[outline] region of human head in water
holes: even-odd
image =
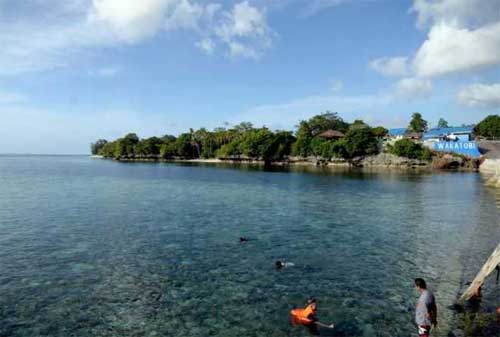
[[[278,269],[280,269],[284,267],[285,265],[285,263],[283,261],[279,260],[278,259],[275,263],[275,267]]]
[[[312,305],[315,309],[317,305],[317,302],[315,298],[313,297],[309,297],[307,301],[307,305]]]

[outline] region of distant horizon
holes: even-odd
[[[29,153],[86,152],[89,143],[99,138],[114,139],[131,131],[145,137],[169,134],[179,134],[190,128],[207,128],[247,121],[274,129],[292,129],[298,122],[328,110],[337,112],[347,121],[361,119],[371,125],[393,128],[407,125],[413,112],[420,112],[432,126],[442,117],[451,125],[472,124],[500,111],[500,3],[496,1],[466,0],[410,0],[406,1],[356,0],[327,1],[323,0],[151,0],[77,0],[25,1],[5,0],[0,2],[0,112],[1,152]]]
[[[90,144],[95,141],[99,139],[106,139],[107,141],[111,141],[115,139],[101,137],[96,139],[90,140],[88,144],[89,149],[88,152],[82,153],[52,153],[42,152],[38,153],[34,152],[0,152],[0,156],[92,156],[90,148]],[[126,132],[116,138],[122,137],[129,133],[136,133],[140,139],[148,138],[134,132]],[[408,128],[409,125],[392,128],[387,128],[388,130],[393,129],[403,129]],[[183,131],[172,135],[177,137],[179,134],[184,133],[190,131],[187,129]],[[429,130],[438,127],[433,125],[434,124],[429,123]],[[462,127],[462,125],[450,125],[449,128],[458,127]],[[229,128],[233,127],[238,124],[232,125],[226,125],[223,127]],[[284,130],[293,132],[297,131],[295,125],[292,130]],[[256,125],[252,125],[257,128],[266,127],[265,125],[260,126]],[[158,133],[158,135],[152,135],[151,137],[155,136],[160,137],[165,136]],[[369,125],[372,127],[380,126],[384,127],[384,125]],[[466,126],[474,126],[478,123],[474,123]],[[354,121],[348,121],[351,123]]]

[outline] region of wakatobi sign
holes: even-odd
[[[450,152],[460,154],[471,157],[478,157],[481,155],[478,149],[477,143],[474,141],[443,141],[434,143],[434,150],[441,152]]]

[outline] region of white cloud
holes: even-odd
[[[442,0],[438,1],[420,0],[414,0],[412,11],[417,12],[417,27],[422,28],[432,24],[444,22],[453,23],[465,27],[473,27],[490,23],[500,20],[500,0]]]
[[[405,76],[409,74],[408,63],[407,57],[395,57],[389,58],[386,57],[373,60],[368,65],[374,70],[386,76]]]
[[[197,42],[195,45],[207,54],[209,55],[213,54],[215,48],[215,44],[212,39],[208,38],[206,38],[202,40]]]
[[[254,49],[243,44],[239,42],[233,41],[228,42],[229,48],[229,55],[233,57],[239,57],[239,56],[247,58],[258,59],[260,56],[259,52]]]
[[[466,105],[472,107],[499,108],[500,108],[500,83],[492,84],[481,84],[479,83],[471,85],[460,90],[457,97],[460,104]]]
[[[427,39],[420,48],[417,53],[414,60],[414,66],[418,75],[423,76],[435,76],[475,69],[493,65],[500,63],[500,21],[480,28],[476,30],[470,30],[443,23],[438,24],[432,27]]]
[[[338,92],[339,91],[343,88],[343,83],[341,80],[335,79],[330,79],[329,81],[330,87],[330,91],[334,93]]]
[[[121,72],[122,68],[115,66],[111,66],[107,67],[104,67],[90,71],[88,75],[99,77],[112,77],[116,75]]]
[[[197,4],[193,4],[186,0],[181,0],[174,9],[169,17],[167,18],[165,26],[166,30],[180,29],[182,28],[187,29],[199,30],[199,21],[204,14],[205,9],[201,5]],[[213,15],[210,12],[209,15]]]
[[[164,23],[166,11],[174,6],[179,1],[173,0],[93,0],[88,19],[91,24],[101,24],[112,31],[118,39],[129,43],[133,43],[145,38],[153,35],[161,28]]]
[[[393,58],[383,58],[371,62],[369,66],[385,75],[403,74],[407,76],[411,74],[418,77],[433,77],[456,73],[473,71],[494,66],[500,64],[500,0],[414,0],[411,11],[417,13],[417,27],[429,30],[427,38],[411,58],[407,59],[401,57]]]
[[[266,48],[271,47],[272,36],[272,32],[267,24],[265,13],[257,8],[250,5],[248,1],[244,1],[235,5],[230,12],[223,12],[223,18],[220,23],[215,29],[215,35],[223,41],[229,48],[229,55],[234,56],[242,56],[250,58],[258,58]]]
[[[308,5],[305,9],[303,16],[310,16],[329,8],[336,7],[345,3],[353,1],[354,0],[308,0]]]
[[[43,1],[37,0],[29,3],[18,13],[0,13],[0,75],[49,70],[69,66],[83,56],[87,58],[92,50],[102,47],[137,44],[158,34],[179,29],[185,29],[192,32],[193,40],[200,39],[206,42],[195,44],[207,53],[214,53],[217,46],[222,47],[227,55],[257,58],[272,44],[272,30],[268,27],[264,10],[251,5],[247,0],[236,4],[224,11],[221,5],[216,3],[204,3],[198,0],[49,0]],[[17,8],[11,5],[7,8]]]
[[[478,69],[500,64],[500,0],[443,0],[439,1],[415,0],[412,10],[418,14],[417,26],[422,27],[430,26],[427,39],[418,50],[413,61],[413,65],[417,75],[430,77]]]
[[[421,78],[405,78],[397,82],[394,86],[394,91],[396,95],[401,97],[408,98],[412,99],[429,95],[432,90],[432,84],[429,79]]]

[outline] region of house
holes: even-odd
[[[406,134],[405,132],[404,138],[410,139],[413,140],[421,140],[422,138],[422,133],[418,132],[407,132]]]
[[[474,140],[474,127],[451,127],[449,128],[433,128],[424,134],[424,145],[437,152],[443,152],[460,154],[469,157],[476,158],[481,155],[479,151],[477,143]]]
[[[415,140],[419,140],[422,139],[422,134],[418,132],[413,132],[409,130],[406,128],[394,128],[388,130],[388,134],[386,138],[391,141],[395,141],[400,140],[404,138]]]
[[[474,139],[474,127],[450,127],[448,128],[434,128],[427,131],[424,135],[424,141],[459,141],[466,142],[470,141]]]
[[[388,130],[387,139],[394,140],[398,140],[403,139],[405,134],[406,134],[407,130],[406,128],[394,128]]]
[[[337,140],[342,138],[345,136],[342,132],[335,130],[330,130],[332,129],[325,131],[317,135],[317,137],[323,138],[329,140]]]

